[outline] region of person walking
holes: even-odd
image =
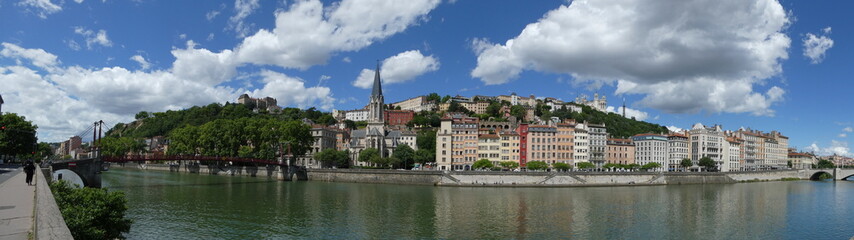
[[[31,160],[28,160],[25,165],[24,167],[24,171],[26,175],[26,182],[28,185],[32,185],[32,181],[35,169],[35,166]]]

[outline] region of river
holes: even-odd
[[[232,177],[122,169],[113,169],[102,174],[104,187],[125,192],[128,199],[128,217],[134,220],[128,239],[432,239],[553,239],[557,238],[602,239],[848,239],[854,236],[854,181],[799,181],[726,184],[618,187],[538,188],[491,188],[312,182],[284,182],[266,178]]]

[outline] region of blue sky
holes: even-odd
[[[372,77],[377,60],[382,61],[386,102],[434,92],[444,95],[496,95],[513,93],[572,100],[579,94],[608,96],[610,106],[618,106],[624,97],[632,114],[647,121],[685,129],[695,123],[718,124],[733,130],[743,126],[766,131],[779,130],[791,138],[790,146],[826,154],[852,155],[848,144],[854,122],[850,56],[851,29],[845,10],[852,6],[849,2],[759,1],[508,1],[430,0],[396,1],[211,1],[16,0],[0,2],[0,81],[5,111],[20,113],[40,126],[41,140],[60,141],[84,129],[98,118],[110,123],[127,122],[139,111],[163,111],[216,102],[234,101],[239,94],[277,97],[281,106],[353,109],[365,106],[370,89],[364,81]]]

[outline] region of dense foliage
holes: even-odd
[[[519,167],[519,163],[514,161],[501,161],[503,162],[499,162],[499,164],[502,168],[509,169],[515,169]]]
[[[13,156],[21,156],[26,155],[31,156],[37,149],[36,141],[37,143],[36,132],[39,126],[33,125],[31,121],[27,121],[25,117],[12,113],[5,113],[0,116],[0,153]]]
[[[588,169],[595,168],[595,165],[593,163],[587,162],[580,162],[576,164],[578,168],[583,169]]]
[[[558,109],[553,112],[550,112],[548,117],[555,116],[561,119],[574,119],[579,122],[583,122],[586,121],[590,123],[599,124],[604,123],[610,136],[616,138],[626,138],[637,134],[646,133],[667,133],[668,129],[664,126],[659,125],[642,121],[638,121],[632,118],[625,118],[618,114],[601,112],[593,109],[587,106],[582,106],[582,112],[571,112],[565,109]]]
[[[526,167],[529,170],[543,170],[548,168],[548,164],[542,161],[529,161],[531,162],[527,162]]]
[[[299,121],[284,121],[276,119],[252,118],[241,118],[232,120],[224,119],[218,119],[199,126],[190,125],[175,129],[167,136],[171,142],[167,154],[174,155],[192,155],[238,157],[269,159],[276,159],[275,153],[281,148],[285,153],[288,145],[293,155],[303,155],[310,147],[314,140],[311,135],[309,126]]]
[[[333,148],[329,148],[314,154],[314,158],[322,163],[322,167],[326,167],[345,168],[349,167],[349,163],[350,161],[349,156],[349,152],[345,150],[346,151],[339,151]]]
[[[402,144],[397,146],[392,155],[392,157],[396,159],[400,163],[400,167],[407,169],[409,169],[411,165],[415,163],[415,157],[416,151],[409,146],[410,145]]]
[[[176,128],[187,126],[199,126],[212,121],[222,119],[231,120],[246,118],[275,119],[285,121],[308,119],[314,121],[315,123],[327,125],[336,123],[334,119],[330,114],[321,112],[313,108],[303,110],[296,108],[285,108],[279,111],[268,113],[264,111],[256,113],[251,110],[250,106],[234,103],[227,103],[224,105],[217,103],[213,103],[206,106],[195,106],[187,109],[175,111],[171,110],[164,112],[149,113],[144,111],[137,114],[136,117],[137,121],[126,124],[121,123],[117,124],[107,132],[107,136],[146,138],[157,136],[164,136]]]
[[[709,157],[703,157],[699,160],[698,165],[703,167],[708,171],[714,170],[716,168],[716,164],[714,160]]]
[[[490,161],[487,159],[481,159],[479,160],[474,162],[472,166],[472,169],[489,169],[494,167],[494,164]]]
[[[127,209],[127,201],[123,192],[112,191],[112,192],[99,188],[76,188],[69,186],[68,182],[59,180],[51,183],[50,187],[55,197],[55,200],[66,223],[74,239],[123,239],[122,234],[128,232],[131,226],[132,220],[125,218],[125,213]]]
[[[567,171],[571,169],[572,167],[572,166],[566,163],[558,162],[553,164],[553,168],[557,170],[563,171]]]
[[[137,139],[126,137],[113,137],[109,136],[101,139],[99,144],[100,150],[101,155],[106,156],[121,156],[130,153],[134,154],[138,154],[142,153],[145,149],[145,143],[141,139]]]
[[[835,166],[833,162],[825,159],[821,159],[817,162],[816,167],[817,168],[822,169],[835,168]]]

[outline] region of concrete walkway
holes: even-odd
[[[0,183],[0,240],[7,240],[28,239],[28,233],[33,229],[33,220],[35,193],[35,186],[28,186],[25,182],[26,175],[21,169],[17,169],[11,172],[3,173],[14,175],[7,180]],[[34,177],[34,183],[38,184],[42,184],[43,182]]]

